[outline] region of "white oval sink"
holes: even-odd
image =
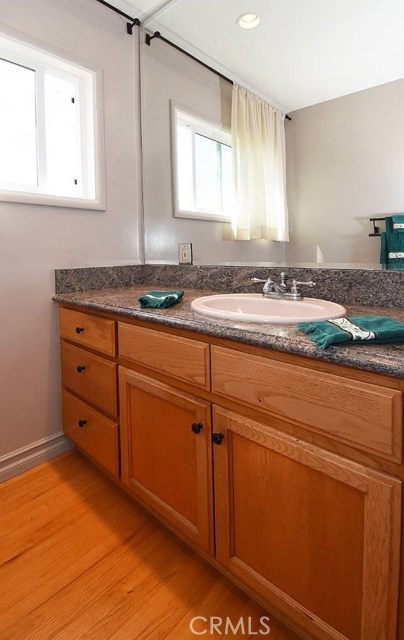
[[[287,324],[309,321],[317,321],[343,317],[346,313],[346,309],[339,304],[315,298],[304,298],[298,301],[279,299],[266,298],[261,294],[220,294],[197,298],[191,302],[191,306],[194,311],[212,317],[243,322]]]

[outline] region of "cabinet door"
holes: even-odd
[[[221,444],[214,446],[214,457],[217,559],[234,575],[313,637],[322,640],[394,640],[396,627],[401,499],[401,482],[387,475],[373,471],[274,430],[269,427],[214,406],[213,419],[214,431],[224,434]]]
[[[120,367],[119,372],[121,415],[121,448],[122,480],[143,503],[150,506],[170,524],[207,552],[213,553],[212,463],[210,403],[204,401],[137,373]]]

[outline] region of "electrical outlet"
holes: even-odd
[[[193,260],[192,259],[192,243],[179,243],[178,248],[179,264],[192,264]]]

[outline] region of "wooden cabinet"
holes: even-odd
[[[194,543],[209,553],[213,553],[212,463],[211,456],[211,436],[210,403],[158,382],[148,377],[121,367],[119,375],[121,406],[122,460],[122,482],[144,503],[150,506],[169,523]]]
[[[204,389],[210,389],[210,373],[209,344],[158,331],[119,322],[119,354],[122,358],[127,359],[135,365],[141,365],[157,372],[166,374],[174,378]]]
[[[220,445],[214,447],[216,544],[216,558],[232,574],[315,638],[331,640],[391,640],[395,637],[398,585],[400,515],[401,511],[401,483],[396,479],[299,441],[270,427],[215,406],[213,416],[214,428],[225,436]]]
[[[117,384],[117,364],[110,358],[116,351],[115,338],[116,332],[115,321],[67,309],[61,308],[59,312],[61,364],[63,424],[64,433],[89,457],[115,477],[119,479],[120,469],[118,407]]]
[[[64,389],[62,395],[63,415],[64,433],[84,452],[115,477],[119,478],[119,453],[118,424],[100,413],[78,398]]]
[[[116,352],[116,323],[112,320],[81,312],[64,308],[59,308],[59,329],[61,337],[73,341],[82,346],[90,348],[107,355],[114,356]]]
[[[61,309],[63,406],[65,432],[85,453],[121,481],[124,488],[196,548],[210,555],[213,563],[312,640],[399,640],[397,629],[400,560],[402,556],[401,509],[403,394],[404,384],[396,379],[322,363],[306,363],[304,359],[237,345],[197,335],[193,336],[114,317],[100,317],[68,309]],[[119,371],[119,406],[117,377]]]
[[[274,361],[264,357],[238,352],[232,349],[212,346],[212,391],[228,399],[240,400],[245,404],[288,420],[299,422],[309,428],[360,449],[376,453],[385,458],[400,462],[402,455],[402,393],[398,390],[292,364]]]
[[[61,359],[62,381],[63,387],[68,389],[96,406],[110,415],[116,416],[118,412],[117,399],[117,373],[115,364],[103,358],[88,352],[82,348],[78,348],[69,344],[63,343],[61,346]]]

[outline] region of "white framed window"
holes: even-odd
[[[187,110],[181,106],[171,102],[171,127],[174,216],[178,217],[229,222],[230,218],[233,196],[231,134],[221,124],[215,123]]]
[[[21,202],[79,208],[105,209],[105,189],[102,106],[102,78],[100,72],[83,64],[69,55],[33,42],[20,34],[0,27],[0,201]]]

